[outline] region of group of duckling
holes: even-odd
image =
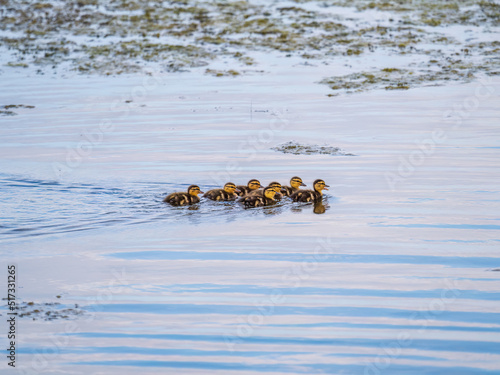
[[[203,197],[216,201],[229,201],[238,200],[247,208],[272,205],[284,197],[288,197],[296,202],[319,202],[322,200],[323,190],[328,190],[328,186],[321,178],[314,181],[312,190],[302,190],[299,188],[305,185],[300,177],[295,176],[290,179],[290,186],[283,186],[278,182],[271,182],[266,188],[256,179],[250,180],[246,186],[238,186],[231,182],[226,183],[223,188],[213,189],[205,193],[201,191],[200,187],[196,185],[192,185],[188,187],[187,192],[180,192],[172,193],[165,197],[163,201],[174,206],[181,206],[194,204],[200,202],[199,194],[204,194]]]

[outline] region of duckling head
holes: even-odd
[[[195,196],[197,196],[198,194],[202,194],[205,193],[201,191],[199,187],[200,186],[194,185],[190,185],[187,190],[188,194]]]
[[[237,189],[235,184],[231,182],[229,182],[225,184],[223,190],[228,193],[230,194],[234,194],[236,191],[239,192]]]
[[[313,182],[314,190],[322,194],[322,190],[328,190],[329,185],[325,185],[327,184],[321,179],[318,179]]]
[[[277,193],[281,191],[282,185],[278,182],[272,182],[267,186],[273,188]]]
[[[253,179],[249,181],[247,185],[248,186],[250,190],[255,190],[262,187],[261,183],[256,179]]]
[[[264,189],[263,193],[265,197],[270,199],[274,199],[276,192],[274,188],[269,186]]]
[[[300,186],[306,186],[306,184],[304,184],[301,178],[296,176],[294,178],[293,176],[291,180],[290,181],[290,186],[295,189],[299,189]]]

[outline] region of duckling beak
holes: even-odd
[[[235,190],[236,193],[240,193],[242,191],[239,189],[235,189]]]
[[[199,194],[204,194],[204,192],[202,191],[200,191]]]
[[[324,190],[329,190],[328,187],[331,187],[329,185],[325,185]]]
[[[300,186],[308,186],[306,184],[302,183],[301,182]]]

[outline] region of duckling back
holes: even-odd
[[[247,186],[242,185],[238,185],[237,188],[239,191],[238,196],[243,197],[247,195],[252,192],[256,191],[257,190],[252,190]]]
[[[293,194],[298,192],[301,191],[300,188],[296,188],[289,186],[282,186],[282,188],[280,192],[282,196],[291,197]]]
[[[213,189],[204,194],[204,197],[216,201],[228,201],[236,199],[239,196],[235,193],[229,193],[227,192],[223,189]]]
[[[174,206],[181,206],[188,205],[196,203],[198,203],[200,200],[197,196],[191,195],[187,193],[182,192],[178,192],[176,193],[172,193],[166,196],[163,201],[164,202],[168,203]]]
[[[283,186],[281,190],[281,195],[289,197],[295,192],[299,190],[300,189],[293,189],[292,187],[288,186]]]
[[[256,190],[250,190],[246,195],[245,193],[244,197],[251,196],[263,196],[263,193],[264,189],[258,189]]]
[[[252,194],[254,195],[248,195],[244,197],[240,200],[243,204],[245,208],[249,208],[256,207],[272,205],[272,204],[276,203],[276,201],[272,199],[266,197],[262,194],[263,195],[256,194]]]
[[[293,193],[290,196],[291,199],[296,202],[317,202],[322,200],[322,195],[319,193],[313,190],[298,190]]]

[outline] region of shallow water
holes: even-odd
[[[62,304],[56,309],[73,308],[84,311],[63,319],[19,318],[18,365],[25,373],[102,374],[161,373],[178,374],[314,374],[496,374],[500,369],[500,251],[500,188],[498,131],[500,79],[488,77],[465,84],[420,88],[402,92],[376,91],[351,96],[327,97],[329,88],[315,83],[329,74],[343,72],[346,61],[339,59],[327,67],[262,54],[266,73],[219,79],[199,72],[105,77],[42,75],[14,68],[1,78],[0,104],[35,105],[35,109],[15,108],[16,116],[0,117],[1,264],[17,263],[19,300]],[[312,206],[283,201],[275,207],[245,210],[237,203],[206,202],[187,208],[173,208],[160,202],[168,192],[183,190],[193,182],[207,190],[229,180],[242,184],[252,178],[285,183],[294,175],[300,175],[310,187],[313,180],[321,177],[330,185],[323,214],[315,214]],[[292,140],[303,144],[330,145],[357,156],[299,155],[278,153],[270,148]],[[450,112],[458,107],[462,117]]]
[[[497,373],[500,360],[500,328],[499,285],[499,252],[498,95],[482,100],[457,129],[443,120],[443,112],[472,96],[480,83],[414,90],[403,93],[380,92],[330,99],[319,93],[293,94],[300,82],[286,81],[286,87],[273,86],[279,78],[257,77],[222,81],[202,76],[171,75],[137,106],[121,117],[108,109],[121,92],[133,89],[143,77],[54,79],[35,76],[34,81],[20,80],[14,101],[37,106],[2,120],[2,263],[17,262],[20,300],[40,303],[60,302],[64,308],[78,305],[85,315],[53,320],[22,318],[19,322],[19,366],[31,373],[175,373],[382,373],[386,374]],[[238,184],[257,176],[264,183],[300,175],[308,185],[319,176],[331,184],[325,213],[317,216],[311,206],[284,202],[273,208],[245,210],[236,203],[218,204],[209,201],[192,208],[172,208],[160,202],[164,195],[197,182],[204,190],[215,186],[232,160],[240,170],[227,175]],[[90,133],[103,118],[117,123],[79,164],[58,173],[53,163],[64,165],[69,148],[76,149],[85,129]],[[385,174],[398,172],[398,165],[437,129],[443,129],[446,137],[392,188]],[[331,144],[358,156],[280,154],[269,148],[290,139],[313,144]],[[98,87],[101,100],[88,106],[83,104]],[[239,144],[257,138],[253,153]],[[498,79],[489,85],[498,93]],[[258,95],[272,86],[274,93]],[[45,85],[44,95],[35,89]]]

